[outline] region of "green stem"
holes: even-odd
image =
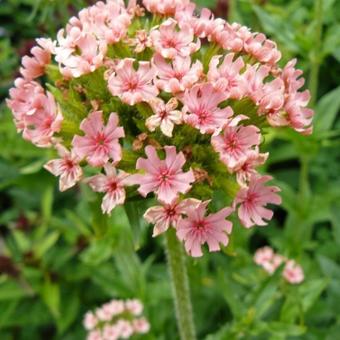
[[[322,33],[323,11],[323,0],[315,0],[314,5],[314,16],[316,24],[315,31],[315,35],[314,48],[312,52],[311,59],[311,68],[309,82],[309,87],[311,94],[311,101],[309,105],[314,106],[316,100],[318,89],[319,72],[321,61],[321,53]]]
[[[171,280],[176,313],[177,322],[180,334],[181,340],[194,340],[196,339],[192,308],[190,297],[190,292],[189,283],[185,261],[185,255],[182,246],[178,240],[173,229],[171,229],[166,234],[166,249],[168,264],[168,268]]]

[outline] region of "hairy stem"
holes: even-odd
[[[185,261],[185,255],[183,251],[182,246],[176,238],[175,231],[172,229],[166,233],[166,248],[168,267],[171,280],[177,321],[180,334],[181,340],[194,340],[196,339],[192,308],[190,297],[189,283]]]

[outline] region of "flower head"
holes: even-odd
[[[191,187],[191,183],[194,182],[194,176],[191,169],[184,173],[182,169],[185,163],[185,158],[182,152],[177,154],[175,146],[165,146],[165,159],[160,161],[155,148],[151,146],[148,146],[144,149],[148,159],[140,158],[137,161],[136,168],[145,171],[145,175],[139,174],[131,176],[127,179],[130,184],[137,184],[140,186],[138,190],[141,195],[145,197],[149,192],[154,192],[159,200],[167,204],[171,203],[177,198],[179,193],[185,194]]]
[[[94,111],[81,123],[80,128],[85,134],[84,136],[74,136],[72,143],[75,154],[82,159],[85,158],[90,165],[95,166],[104,166],[111,158],[115,163],[121,160],[121,147],[119,143],[119,138],[123,138],[125,136],[123,128],[118,126],[119,121],[117,113],[111,113],[106,126],[104,124],[102,111]]]
[[[234,204],[239,206],[238,211],[238,215],[242,224],[247,228],[251,228],[254,224],[261,226],[268,224],[265,220],[272,220],[273,212],[265,207],[268,204],[281,204],[281,197],[276,193],[281,190],[275,186],[264,186],[265,183],[273,178],[269,176],[253,176],[250,181],[249,186],[240,189],[236,197]]]
[[[304,273],[302,267],[299,265],[293,260],[289,260],[286,264],[283,271],[283,276],[286,280],[288,282],[292,284],[298,284],[304,281]]]
[[[216,213],[206,216],[206,208],[210,201],[205,201],[194,207],[190,207],[186,210],[187,218],[181,219],[177,224],[176,230],[177,236],[180,240],[184,241],[186,251],[193,257],[199,257],[203,255],[201,248],[203,244],[207,243],[211,252],[220,250],[220,244],[227,245],[229,240],[228,236],[231,232],[232,228],[232,223],[225,218],[232,213],[232,208],[225,208]]]

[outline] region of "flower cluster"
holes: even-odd
[[[233,224],[226,218],[235,213],[245,228],[266,225],[273,215],[267,204],[280,204],[279,188],[266,184],[272,177],[259,174],[258,168],[265,163],[269,155],[262,150],[266,129],[286,126],[304,134],[311,134],[313,113],[307,106],[310,92],[302,89],[304,81],[294,59],[281,68],[279,64],[281,54],[275,43],[260,33],[253,33],[249,28],[217,18],[206,8],[199,12],[190,0],[143,0],[143,7],[131,0],[127,7],[122,0],[106,0],[84,9],[77,16],[70,19],[66,27],[58,32],[56,40],[38,39],[38,45],[22,60],[21,77],[16,80],[7,102],[13,113],[16,126],[25,139],[40,147],[53,147],[58,155],[46,164],[45,168],[60,179],[60,191],[67,190],[81,181],[103,195],[102,211],[109,214],[118,205],[122,204],[138,193],[143,197],[155,197],[158,203],[145,212],[145,219],[154,225],[154,237],[173,227],[190,256],[202,256],[202,245],[207,244],[211,252],[227,245]],[[224,193],[226,207],[218,211],[212,196],[217,191]]]
[[[136,334],[144,334],[148,332],[150,328],[148,321],[144,317],[140,317],[143,311],[143,304],[138,300],[135,299],[131,300],[112,300],[98,308],[94,312],[90,311],[85,314],[83,325],[88,332],[87,340],[110,340],[127,339]]]
[[[279,254],[275,253],[273,249],[268,246],[264,246],[266,247],[258,248],[254,256],[254,262],[262,267],[265,271],[271,275],[284,263],[284,268],[282,274],[283,278],[288,282],[292,284],[298,284],[304,281],[304,273],[302,267],[295,262],[294,260],[285,258],[285,257]]]

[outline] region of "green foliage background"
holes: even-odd
[[[307,77],[307,85],[313,93],[312,104],[316,111],[314,135],[306,138],[285,129],[273,131],[266,136],[266,148],[271,154],[265,170],[274,175],[276,183],[282,188],[283,206],[275,210],[275,217],[268,227],[246,230],[235,224],[231,243],[223,252],[188,261],[196,323],[200,339],[212,340],[235,339],[339,339],[340,329],[340,120],[340,2],[336,0],[219,1],[199,0],[199,5],[213,7],[218,14],[251,27],[255,31],[262,31],[278,42],[283,54],[283,62],[296,56]],[[0,339],[83,339],[82,317],[85,312],[112,298],[140,298],[145,304],[145,312],[151,323],[152,331],[142,339],[177,339],[177,334],[162,238],[151,239],[151,228],[140,217],[149,203],[131,203],[125,208],[117,208],[110,218],[102,217],[99,208],[99,197],[82,186],[63,194],[58,192],[56,179],[41,168],[49,157],[49,151],[33,147],[17,136],[10,114],[3,101],[17,74],[20,57],[28,52],[33,43],[33,39],[42,35],[54,35],[70,16],[85,5],[86,0],[2,0],[0,6],[0,167]],[[297,286],[289,285],[282,280],[279,271],[270,278],[252,262],[252,256],[257,247],[269,244],[279,252],[300,262],[305,270],[306,282]]]

